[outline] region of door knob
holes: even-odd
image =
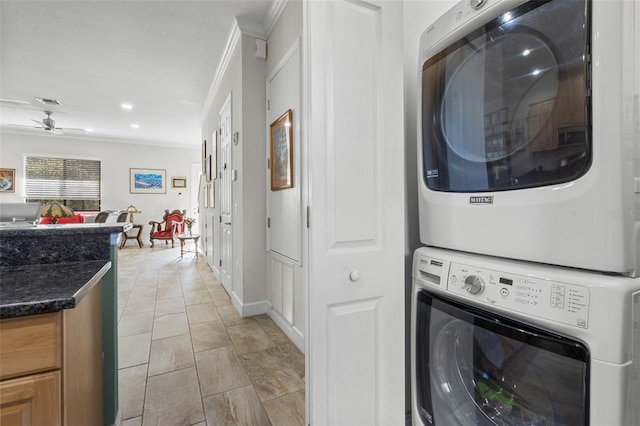
[[[349,277],[350,281],[355,282],[359,281],[361,277],[361,275],[359,271],[355,270],[349,274]]]

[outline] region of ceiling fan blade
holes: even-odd
[[[41,125],[39,126],[35,126],[16,124],[9,123],[6,125],[13,127],[20,127],[33,129],[34,128],[39,129],[43,129],[45,128]]]
[[[86,130],[82,128],[62,128],[56,127],[56,130],[71,131],[81,131],[86,132]]]
[[[60,130],[62,129],[57,128],[56,129],[52,129],[50,132],[53,134],[58,135],[63,135],[64,133]]]
[[[41,126],[43,126],[43,123],[40,121],[33,119],[30,120],[40,125]]]

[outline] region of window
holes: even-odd
[[[100,187],[101,179],[101,161],[90,160],[38,157],[24,157],[25,181],[25,197],[27,202],[36,201],[43,204],[48,202],[55,201],[63,204],[75,211],[100,211],[101,197]]]

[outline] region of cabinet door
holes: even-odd
[[[61,425],[61,383],[59,371],[55,371],[21,378],[4,381],[0,383],[0,424],[4,426],[49,425]]]
[[[553,114],[555,103],[555,98],[532,104],[529,108],[529,129],[531,141],[531,149],[533,152],[557,149],[557,131]]]

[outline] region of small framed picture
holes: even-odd
[[[166,170],[162,169],[146,169],[130,168],[130,193],[166,193]]]
[[[212,135],[211,163],[210,165],[211,173],[211,180],[216,180],[218,172],[217,165],[217,160],[218,138],[218,131],[214,131]]]
[[[270,125],[270,165],[271,187],[272,191],[285,189],[293,187],[293,173],[292,134],[292,110],[290,109]]]
[[[15,192],[15,169],[4,168],[0,168],[0,193],[11,193]]]
[[[212,156],[213,155],[209,154],[205,162],[205,173],[206,181],[209,182],[212,180],[212,171],[211,167],[212,161]]]
[[[206,168],[207,152],[207,141],[205,140],[203,140],[202,147],[202,169],[204,172]]]
[[[509,108],[505,107],[500,110],[500,124],[507,124],[508,122],[508,109]]]
[[[171,181],[172,183],[172,188],[186,188],[187,186],[187,178],[185,177],[172,177]]]

